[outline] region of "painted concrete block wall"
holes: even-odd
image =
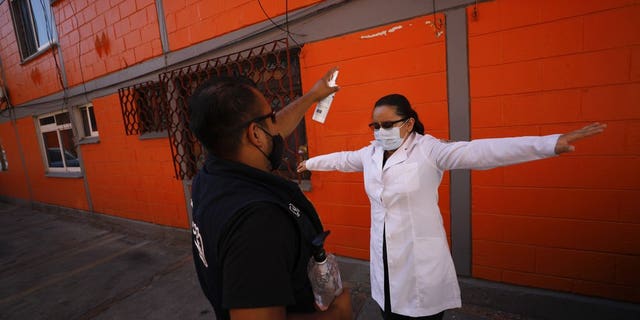
[[[433,19],[432,15],[375,28],[305,45],[300,56],[304,90],[308,90],[332,65],[340,68],[338,83],[342,89],[336,94],[325,124],[310,121],[313,109],[306,114],[309,156],[313,156],[337,151],[356,150],[368,145],[373,138],[373,133],[366,125],[371,122],[371,111],[376,100],[387,94],[400,93],[405,95],[416,109],[428,132],[438,137],[448,138],[448,130],[445,43],[444,37],[436,38],[430,23]],[[307,195],[315,205],[325,225],[332,233],[328,240],[328,247],[339,254],[365,259],[369,259],[370,206],[364,190],[362,173],[314,172],[311,179],[312,189]],[[440,189],[441,206],[448,231],[448,175]]]
[[[50,49],[39,56],[32,59],[27,64],[21,64],[21,58],[9,8],[9,1],[4,1],[0,6],[0,55],[5,73],[8,80],[6,84],[7,88],[11,95],[12,103],[19,104],[36,98],[42,96],[54,93],[62,89],[62,87],[57,77],[57,73],[51,71],[55,70],[55,62],[53,58],[53,51]],[[30,90],[25,90],[22,88],[33,88]]]
[[[93,101],[97,121],[100,127],[100,144],[81,145],[94,211],[137,220],[184,228],[188,227],[188,218],[182,182],[174,177],[173,161],[167,138],[141,140],[137,135],[129,136],[125,135],[118,95],[114,94]]]
[[[640,300],[640,185],[640,3],[636,1],[525,1],[500,0],[480,4],[478,20],[472,18],[470,7],[468,13],[472,138],[564,133],[595,121],[608,123],[608,129],[600,136],[576,144],[577,152],[552,159],[499,169],[472,172],[473,276],[484,279],[636,302]]]
[[[21,63],[8,1],[4,1],[0,6],[0,21],[7,22],[0,25],[0,54],[8,80],[8,89],[11,94],[12,103],[16,105],[61,91],[62,74],[57,71],[59,67],[66,76],[67,86],[71,87],[141,62],[162,54],[155,0],[130,0],[100,1],[69,0],[53,2],[52,7],[58,38],[58,45],[62,52],[62,62],[56,50],[49,49],[34,59]]]
[[[217,37],[232,31],[267,20],[264,11],[271,19],[283,14],[287,8],[285,1],[275,1],[263,0],[259,2],[254,0],[233,0],[219,1],[205,0],[163,0],[169,44],[171,50],[181,49],[202,41]],[[320,2],[320,0],[293,0],[287,2],[289,12]]]
[[[71,87],[96,78],[144,61],[162,54],[162,48],[155,0],[119,0],[103,1],[70,0],[55,2],[52,7],[57,25],[68,83]]]

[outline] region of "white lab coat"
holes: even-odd
[[[385,224],[390,287],[391,307],[392,312],[413,317],[430,315],[461,306],[460,292],[438,204],[438,189],[445,169],[486,169],[555,156],[554,148],[559,135],[474,140],[470,142],[444,142],[431,136],[412,133],[383,165],[383,150],[376,141],[357,151],[336,152],[307,159],[306,166],[308,170],[323,171],[336,170],[346,172],[364,171],[364,185],[371,204],[370,270],[372,297],[380,306],[384,306],[384,279],[382,253],[382,237]]]

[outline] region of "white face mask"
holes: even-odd
[[[374,136],[375,140],[379,142],[382,146],[383,150],[387,151],[391,150],[395,150],[399,148],[402,143],[404,139],[400,135],[400,127],[391,127],[393,128],[385,129],[381,128],[374,131]]]

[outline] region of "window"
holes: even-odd
[[[144,84],[139,87],[135,88],[135,102],[137,107],[139,119],[139,133],[141,134],[153,132],[161,132],[166,130],[168,121],[166,112],[163,112],[162,107],[162,96],[163,92],[161,83],[157,82],[150,82]]]
[[[81,106],[76,109],[77,115],[77,119],[79,119],[82,124],[83,130],[81,134],[83,138],[92,137],[98,137],[98,127],[97,125],[93,106],[90,104],[87,105]]]
[[[162,135],[166,137],[166,132],[169,125],[169,121],[166,104],[164,97],[166,86],[161,82],[156,82],[149,81],[131,86],[118,89],[125,131],[126,135],[144,135],[148,138]],[[144,134],[155,133],[150,135]]]
[[[299,48],[289,48],[287,39],[280,39],[257,47],[204,61],[160,74],[160,81],[164,86],[164,105],[169,123],[167,129],[177,179],[191,179],[203,162],[205,151],[189,129],[188,99],[199,85],[214,75],[245,76],[253,80],[273,109],[280,110],[302,94],[302,89],[300,75]],[[286,140],[284,161],[277,173],[283,177],[300,181],[310,178],[308,173],[300,175],[296,171],[297,163],[306,157],[306,133],[303,119],[293,133]],[[125,128],[129,132],[131,115],[129,111],[132,99],[125,89],[119,90]]]
[[[39,124],[41,135],[44,156],[47,164],[48,171],[53,172],[80,172],[80,166],[69,113],[65,111],[38,117]]]
[[[11,11],[13,18],[16,35],[19,45],[21,55],[24,60],[38,52],[45,49],[52,43],[55,36],[50,4],[50,0],[10,0]]]

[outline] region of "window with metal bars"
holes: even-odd
[[[167,113],[162,111],[162,96],[163,92],[161,83],[153,82],[136,89],[135,93],[139,116],[139,124],[140,134],[155,132],[161,132],[166,130],[168,124]]]
[[[279,110],[301,95],[302,91],[300,76],[299,53],[299,48],[289,48],[287,40],[282,39],[257,47],[165,72],[160,75],[160,81],[166,90],[164,95],[168,122],[168,133],[174,164],[176,179],[191,179],[205,160],[204,150],[189,129],[188,99],[198,86],[211,77],[219,75],[238,76],[244,76],[252,79],[274,109]],[[299,181],[306,178],[295,171],[298,162],[306,155],[306,135],[304,119],[296,129],[286,140],[285,157],[283,166],[277,171],[280,176]]]
[[[129,87],[119,89],[119,95],[123,117],[123,121],[125,128],[125,133],[128,135],[162,132],[166,131],[168,127],[168,113],[165,109],[164,89],[162,83],[149,81]]]

